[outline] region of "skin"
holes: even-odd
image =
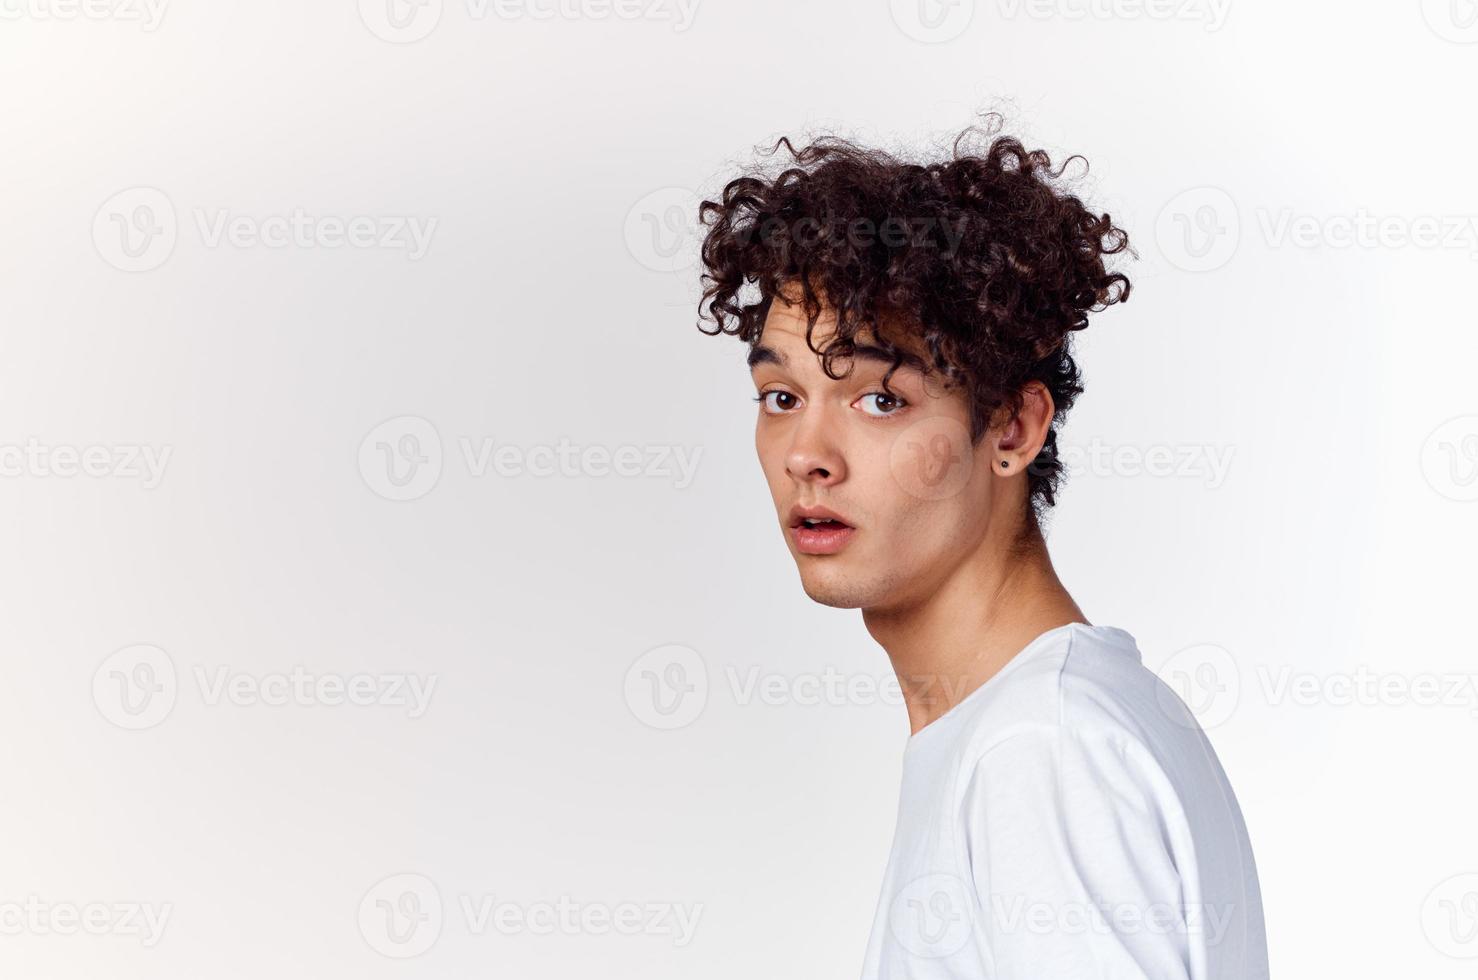
[[[1088,621],[1055,574],[1042,535],[1028,515],[1026,468],[1045,442],[1054,410],[1049,392],[1036,381],[1023,389],[1023,406],[1013,417],[1003,412],[973,446],[968,438],[969,412],[965,396],[911,365],[900,366],[889,380],[891,400],[880,383],[891,362],[862,351],[875,337],[861,334],[857,356],[833,364],[841,379],[829,378],[806,338],[806,317],[801,307],[784,296],[775,299],[749,361],[759,400],[755,445],[785,537],[808,597],[830,606],[861,609],[867,629],[888,654],[901,683],[912,733],[920,730],[989,679],[1036,636],[1060,625]],[[799,505],[828,507],[857,529],[840,553],[825,555],[804,554],[789,529],[791,508]],[[815,347],[824,347],[836,324],[825,309],[813,332]],[[940,433],[955,433],[951,452],[932,451]],[[905,349],[919,350],[906,334],[884,325]]]

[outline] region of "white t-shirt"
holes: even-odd
[[[1077,980],[1081,978],[1151,978],[1157,980],[1262,980],[1268,973],[1262,906],[1250,843],[1235,796],[1207,738],[1179,698],[1144,666],[1132,635],[1118,628],[1069,624],[1041,634],[991,679],[908,740],[897,827],[865,961],[863,980]]]

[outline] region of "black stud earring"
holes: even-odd
[[[1000,467],[1004,469],[1009,467],[1009,461],[1005,460],[1000,460]]]

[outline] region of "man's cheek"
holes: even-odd
[[[974,454],[969,432],[965,425],[955,419],[931,415],[904,428],[892,441],[889,454],[889,471],[899,492],[921,501],[940,501],[958,496],[969,484],[974,467]]]

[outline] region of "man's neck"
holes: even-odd
[[[1045,631],[1074,622],[1088,621],[1057,577],[1039,532],[1032,528],[1028,544],[1018,549],[988,549],[961,564],[943,584],[916,602],[885,610],[864,609],[864,623],[873,637],[887,652],[901,684],[912,733],[918,732],[998,673],[1012,657]]]

